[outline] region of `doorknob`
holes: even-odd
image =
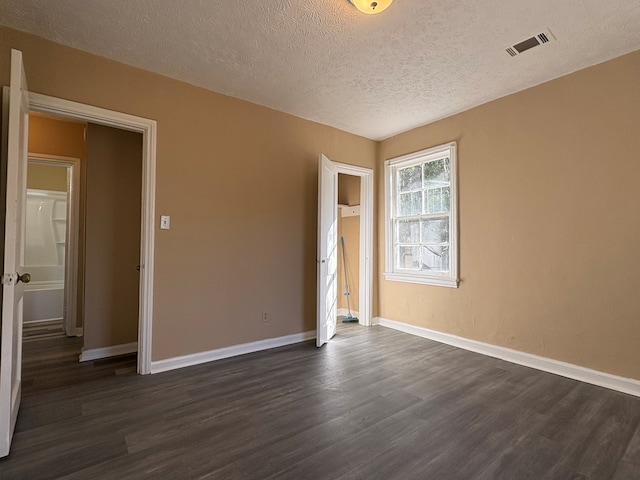
[[[31,278],[30,274],[29,273],[25,273],[21,274],[17,273],[16,272],[17,278],[16,284],[17,283],[21,281],[26,284],[30,282]]]

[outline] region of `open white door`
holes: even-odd
[[[337,166],[321,153],[319,161],[318,184],[318,273],[317,286],[317,323],[316,343],[319,348],[330,339],[336,333],[337,297],[337,227],[338,175]]]
[[[3,162],[6,166],[6,211],[5,234],[4,269],[2,277],[2,316],[0,362],[0,457],[8,456],[20,403],[21,391],[22,329],[23,295],[24,289],[23,283],[27,283],[30,278],[24,271],[24,217],[23,213],[26,195],[26,179],[29,99],[21,52],[12,49],[11,56],[11,67],[10,88],[4,88],[2,94],[3,115],[2,146]]]

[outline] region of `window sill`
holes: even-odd
[[[438,286],[442,286],[452,288],[458,288],[459,281],[457,279],[445,277],[430,277],[422,275],[418,275],[405,273],[390,273],[386,272],[384,276],[386,280],[427,285]]]

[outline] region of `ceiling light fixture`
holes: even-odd
[[[391,4],[393,0],[349,0],[357,9],[364,13],[369,14],[374,14],[379,13],[383,11]]]

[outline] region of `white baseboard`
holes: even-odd
[[[373,323],[456,347],[536,369],[599,386],[640,397],[640,381],[638,380],[614,375],[568,363],[515,350],[485,343],[400,322],[395,321],[380,317],[375,317]]]
[[[138,342],[133,342],[131,343],[123,344],[106,347],[83,350],[80,356],[80,362],[89,361],[104,358],[121,355],[137,352],[138,348]]]
[[[338,308],[337,311],[337,316],[347,316],[349,312],[347,308]],[[351,310],[352,317],[353,316],[359,318],[359,312],[354,310]]]
[[[80,337],[84,336],[83,335],[83,327],[77,327],[75,330],[75,336]]]
[[[61,317],[54,317],[50,318],[30,320],[23,321],[23,325],[29,325],[43,323],[48,322],[61,321],[64,319]]]
[[[302,342],[316,338],[316,330],[302,333],[273,338],[252,342],[222,348],[198,353],[151,362],[151,373],[158,373],[176,369],[200,364],[222,359],[255,352],[284,346]]]

